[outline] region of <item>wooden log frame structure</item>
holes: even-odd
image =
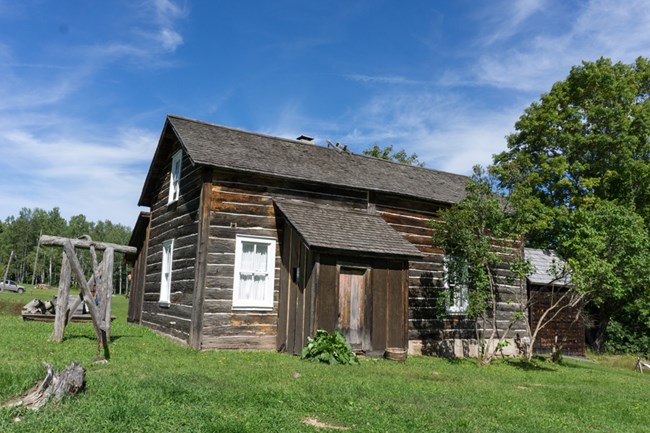
[[[54,330],[51,339],[58,342],[63,340],[64,330],[72,315],[81,302],[85,302],[93,322],[98,344],[97,352],[98,356],[102,348],[105,360],[110,358],[109,348],[113,285],[114,252],[136,254],[136,248],[122,245],[92,241],[89,236],[85,236],[81,239],[73,239],[61,237],[42,235],[40,239],[40,245],[47,246],[63,246],[62,269],[59,284]],[[89,249],[91,254],[93,266],[93,274],[87,281],[74,248]],[[73,274],[81,290],[81,294],[78,300],[68,309],[69,289]],[[96,250],[103,250],[103,260],[98,264]]]
[[[637,356],[637,360],[635,368],[635,370],[639,371],[639,373],[643,374],[643,370],[644,368],[648,370],[650,370],[650,362],[646,361],[642,361],[640,356]]]

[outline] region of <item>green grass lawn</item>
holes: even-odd
[[[411,357],[403,364],[373,359],[363,360],[360,366],[332,366],[312,364],[284,354],[216,351],[198,352],[182,347],[143,328],[125,323],[127,299],[118,295],[114,299],[113,339],[110,364],[90,364],[96,349],[92,324],[70,324],[63,344],[48,342],[53,324],[22,321],[16,314],[30,296],[3,292],[0,296],[0,402],[23,392],[44,376],[44,359],[59,369],[78,359],[87,369],[87,390],[82,394],[36,412],[24,409],[0,409],[0,432],[218,432],[335,431],[304,424],[305,419],[314,418],[323,423],[370,432],[650,432],[650,375],[635,373],[627,362],[619,366],[609,357],[594,363],[567,360],[564,365],[542,364],[533,368],[517,362],[500,361],[488,367],[479,367],[472,360],[456,361],[424,357]],[[34,296],[49,300],[55,292],[35,291]]]

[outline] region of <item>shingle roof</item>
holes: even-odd
[[[552,250],[545,250],[530,248],[525,248],[525,258],[529,260],[535,268],[535,271],[526,278],[533,284],[552,284],[563,286],[571,285],[570,276],[561,274],[565,268],[566,262]],[[555,272],[552,268],[555,267]]]
[[[353,211],[302,203],[297,203],[280,200],[275,200],[276,205],[291,224],[299,233],[310,248],[319,248],[377,254],[410,257],[421,257],[421,253],[417,248],[389,226],[381,217],[357,211]]]
[[[333,149],[303,142],[254,133],[198,121],[169,114],[167,121],[186,150],[192,161],[197,164],[234,169],[293,179],[409,196],[444,203],[456,203],[464,197],[467,177],[435,170],[396,163],[362,155],[339,152]],[[150,180],[148,176],[143,197]]]

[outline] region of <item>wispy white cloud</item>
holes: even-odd
[[[176,28],[177,21],[187,16],[187,10],[185,6],[182,6],[178,3],[171,0],[152,0],[146,4],[153,8],[156,23],[158,27],[154,37],[162,46],[164,50],[172,52],[183,43],[183,38]]]
[[[489,16],[486,20],[489,26],[492,31],[482,41],[484,45],[490,45],[509,38],[518,32],[529,18],[547,6],[547,0],[518,0],[520,1],[490,2]]]
[[[459,173],[469,174],[473,165],[478,164],[486,165],[491,163],[492,155],[504,149],[504,137],[511,128],[521,111],[521,107],[515,106],[504,109],[486,110],[475,106],[461,95],[448,92],[420,91],[412,92],[390,92],[373,97],[368,103],[358,109],[352,119],[353,128],[340,137],[340,141],[351,145],[354,151],[359,152],[375,144],[382,146],[390,145],[417,153],[420,160],[425,162],[428,167]]]
[[[178,28],[190,12],[186,6],[172,0],[144,0],[131,6],[130,10],[133,16],[125,18],[132,22],[131,31],[120,34],[113,39],[79,47],[80,52],[95,64],[102,66],[111,62],[127,60],[141,67],[152,68],[164,67],[169,65],[168,55],[173,52],[183,44],[184,40]]]
[[[106,219],[131,226],[137,215],[137,201],[158,137],[156,132],[129,127],[128,120],[122,125],[108,125],[100,119],[83,118],[84,107],[106,102],[92,100],[84,92],[108,66],[130,62],[149,67],[158,67],[168,64],[169,53],[174,51],[184,42],[178,27],[188,10],[172,0],[148,0],[136,5],[135,9],[124,9],[123,17],[134,31],[116,32],[113,38],[90,40],[81,45],[52,46],[46,57],[15,50],[6,42],[0,43],[0,113],[0,170],[4,175],[0,181],[0,218],[17,214],[21,207],[60,208],[66,217],[83,212],[91,220]],[[129,113],[131,119],[138,113]]]
[[[99,141],[96,137],[82,136],[78,137],[30,134],[25,128],[17,129],[8,128],[0,132],[0,139],[3,149],[3,157],[0,163],[0,171],[21,177],[8,188],[0,188],[0,209],[8,215],[16,214],[21,207],[61,208],[65,217],[84,212],[90,220],[107,219],[129,225],[133,224],[137,211],[137,199],[144,180],[143,176],[153,153],[157,140],[156,135],[148,131],[132,128],[121,129],[113,138]],[[69,123],[71,119],[63,119]]]
[[[553,82],[564,78],[573,65],[602,56],[629,62],[640,55],[648,56],[650,49],[650,3],[639,0],[623,1],[590,0],[573,12],[573,16],[558,24],[554,22],[560,3],[552,0],[528,0],[519,2],[490,3],[490,14],[481,17],[484,26],[492,30],[476,37],[477,56],[463,63],[462,68],[449,68],[435,84],[443,86],[423,85],[400,77],[353,75],[346,77],[361,83],[397,84],[376,90],[369,99],[356,110],[349,124],[354,125],[339,138],[358,152],[374,144],[395,146],[418,154],[428,167],[468,174],[474,164],[489,165],[492,161],[492,155],[506,149],[505,136],[514,130],[514,125],[532,96],[548,90]],[[500,93],[508,91],[508,97],[501,96],[498,103],[478,104],[473,95],[493,88]],[[405,83],[413,84],[412,88],[396,85]]]
[[[160,30],[158,38],[162,45],[165,50],[170,51],[175,51],[178,46],[182,44],[183,40],[182,36],[177,32],[168,28],[164,28]]]
[[[650,3],[644,0],[617,1],[601,0],[590,0],[575,12],[576,18],[563,29],[550,23],[545,31],[540,31],[533,37],[522,35],[519,41],[508,49],[485,50],[478,57],[478,62],[469,74],[459,73],[459,83],[471,81],[475,84],[520,90],[546,91],[553,82],[564,78],[572,65],[578,64],[583,60],[594,60],[602,56],[609,57],[616,61],[632,62],[636,57],[650,55]]]
[[[76,80],[70,76],[61,79],[53,80],[49,83],[41,83],[35,82],[27,83],[21,80],[9,80],[0,86],[0,112],[6,110],[15,110],[33,108],[42,108],[60,102],[78,88],[81,82]],[[77,77],[82,78],[77,74],[71,74]]]
[[[427,84],[421,81],[409,79],[405,77],[401,76],[386,76],[378,75],[378,76],[359,74],[346,74],[345,77],[351,80],[363,83],[374,84],[404,85],[422,85]]]
[[[322,118],[317,119],[309,116],[306,107],[298,100],[292,99],[287,101],[275,112],[269,125],[261,128],[258,132],[273,136],[294,139],[301,135],[306,135],[314,138],[314,144],[318,143],[323,144],[329,139],[334,139],[333,134],[340,130],[341,126],[338,122]]]

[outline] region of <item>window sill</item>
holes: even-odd
[[[452,316],[463,316],[467,315],[467,312],[465,311],[450,311],[448,310],[446,311],[447,315]]]
[[[234,311],[273,311],[273,307],[269,307],[251,306],[233,306],[232,309]]]

